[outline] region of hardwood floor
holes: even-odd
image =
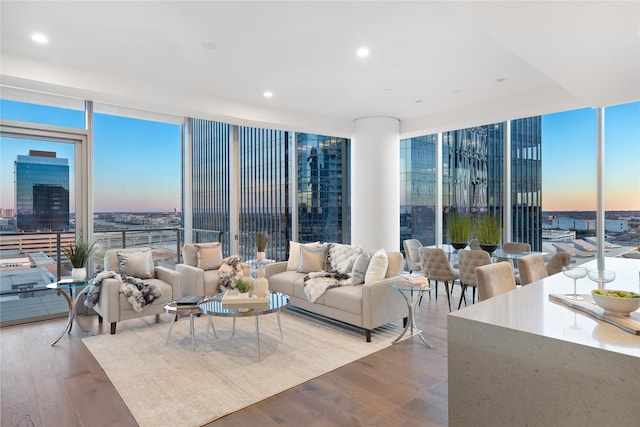
[[[447,342],[446,317],[448,310],[444,288],[440,285],[439,299],[425,297],[416,314],[417,322],[435,348],[427,349],[418,338],[413,337],[331,372],[217,420],[207,426],[241,426],[254,425],[258,419],[261,426],[446,426],[448,422],[447,395]],[[76,327],[55,346],[49,345],[65,325],[66,318],[1,328],[1,426],[137,426],[135,420],[102,369],[81,341],[87,334]],[[85,328],[95,333],[109,333],[108,324],[99,325],[95,317],[82,316],[80,320]],[[118,323],[118,330],[153,323],[155,316]],[[457,307],[460,286],[456,285],[451,307]]]

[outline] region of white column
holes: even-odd
[[[355,120],[355,132],[351,140],[351,243],[371,250],[383,248],[388,251],[399,251],[400,242],[399,153],[399,120],[391,117],[368,117]]]

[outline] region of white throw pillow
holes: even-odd
[[[220,245],[212,247],[207,247],[197,246],[197,267],[204,270],[213,270],[217,269],[222,265],[223,261],[222,253],[222,249]]]
[[[289,257],[287,266],[287,270],[297,271],[300,264],[300,246],[311,247],[317,247],[321,244],[318,242],[314,242],[305,244],[301,244],[297,242],[291,241],[290,242]]]
[[[370,262],[370,255],[366,252],[362,252],[354,262],[352,272],[351,271],[353,285],[363,284],[365,280],[366,273]]]
[[[379,249],[371,258],[369,265],[366,272],[364,284],[382,280],[385,276],[388,265],[388,257],[384,249]]]
[[[154,268],[151,250],[144,250],[142,251],[119,251],[117,252],[119,267],[119,272],[122,274],[142,279],[154,278]]]
[[[306,273],[323,271],[325,266],[327,249],[324,245],[316,247],[308,247],[300,244],[300,263],[297,270],[299,272]]]

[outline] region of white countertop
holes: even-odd
[[[573,293],[573,281],[560,273],[542,280],[454,312],[449,315],[494,325],[564,341],[607,350],[623,354],[640,357],[640,335],[634,335],[619,328],[549,300],[548,294]],[[605,258],[605,269],[616,271],[616,280],[604,286],[608,289],[618,289],[640,292],[640,260],[620,258]],[[597,287],[596,283],[586,277],[577,281],[577,294],[587,294]],[[581,265],[587,268],[597,268],[596,260]],[[630,314],[640,322],[640,310]]]

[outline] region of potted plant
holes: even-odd
[[[81,281],[85,280],[87,276],[86,265],[90,257],[94,250],[95,243],[90,244],[78,238],[74,245],[70,244],[62,249],[63,254],[69,259],[73,267],[71,274],[74,281]]]
[[[447,222],[447,229],[451,245],[458,250],[466,247],[472,232],[472,221],[470,215],[454,212],[448,215]]]
[[[260,232],[258,232],[255,237],[255,241],[257,252],[257,259],[261,261],[265,259],[265,251],[268,240],[268,236],[264,233]]]
[[[239,296],[248,296],[248,292],[252,289],[252,285],[251,284],[248,280],[242,279],[236,279],[234,282],[234,287],[238,292]]]
[[[479,217],[475,229],[476,237],[481,248],[491,254],[499,245],[502,235],[502,229],[498,215],[486,214]]]

